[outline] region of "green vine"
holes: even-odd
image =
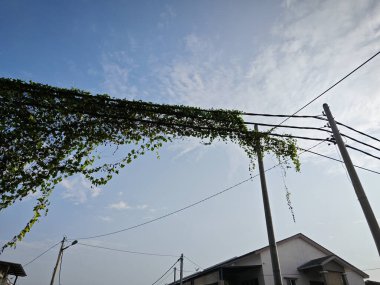
[[[33,216],[21,232],[3,247],[15,246],[16,242],[21,240],[39,218],[48,212],[49,196],[56,186],[63,178],[82,173],[94,186],[104,185],[122,168],[147,152],[156,151],[164,144],[178,138],[195,137],[210,143],[217,140],[234,142],[243,148],[250,160],[250,170],[255,167],[256,147],[261,147],[262,153],[272,152],[280,162],[286,164],[291,160],[298,171],[300,166],[294,139],[280,139],[271,137],[265,134],[248,130],[239,111],[215,110],[208,110],[178,105],[165,105],[136,101],[113,99],[106,95],[92,95],[87,92],[75,89],[65,89],[13,79],[0,78],[0,171],[1,175],[0,180],[0,211],[34,193],[39,194]],[[101,159],[95,153],[96,147],[107,144],[128,145],[132,148],[125,157],[117,163],[95,166],[95,162]]]

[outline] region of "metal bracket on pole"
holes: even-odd
[[[346,166],[348,172],[353,186],[361,206],[370,229],[378,251],[380,256],[380,229],[378,223],[370,205],[355,169],[341,136],[331,112],[327,104],[323,104],[323,108],[331,127],[336,142],[338,146],[344,162]]]

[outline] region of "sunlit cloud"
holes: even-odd
[[[119,210],[124,210],[132,208],[127,204],[127,203],[123,201],[118,201],[120,202],[114,203],[109,205],[109,208]]]
[[[93,185],[87,180],[82,176],[74,176],[76,177],[64,178],[60,184],[64,190],[61,196],[65,199],[68,199],[72,201],[76,204],[80,204],[84,203],[88,200],[89,196],[93,198],[98,197],[101,193],[101,189]]]

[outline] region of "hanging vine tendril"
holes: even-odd
[[[280,162],[286,164],[290,159],[298,171],[300,166],[294,139],[274,138],[262,133],[257,133],[247,129],[239,111],[219,110],[212,109],[208,110],[178,105],[163,105],[139,101],[131,101],[111,98],[106,95],[92,95],[87,92],[75,89],[65,89],[13,79],[0,78],[0,171],[1,175],[0,180],[0,211],[31,194],[38,194],[37,202],[33,210],[33,216],[23,229],[9,242],[3,248],[14,245],[21,240],[39,218],[48,212],[49,196],[61,179],[77,174],[82,174],[95,186],[104,185],[122,168],[140,156],[150,151],[157,151],[163,144],[179,138],[192,137],[211,143],[216,140],[236,143],[244,150],[250,161],[250,169],[254,168],[254,162],[256,154],[256,147],[261,147],[262,153],[272,152]],[[116,163],[99,164],[101,158],[95,154],[96,147],[108,144],[131,146],[129,153],[120,161]]]

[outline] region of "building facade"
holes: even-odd
[[[330,251],[309,238],[302,234],[298,234],[277,242],[278,254],[284,285],[365,285],[364,279],[369,277],[366,273],[339,257]],[[274,281],[269,247],[264,247],[241,256],[230,259],[215,265],[195,274],[188,276],[183,279],[183,285],[274,285]],[[178,285],[179,281],[173,283],[170,285]]]

